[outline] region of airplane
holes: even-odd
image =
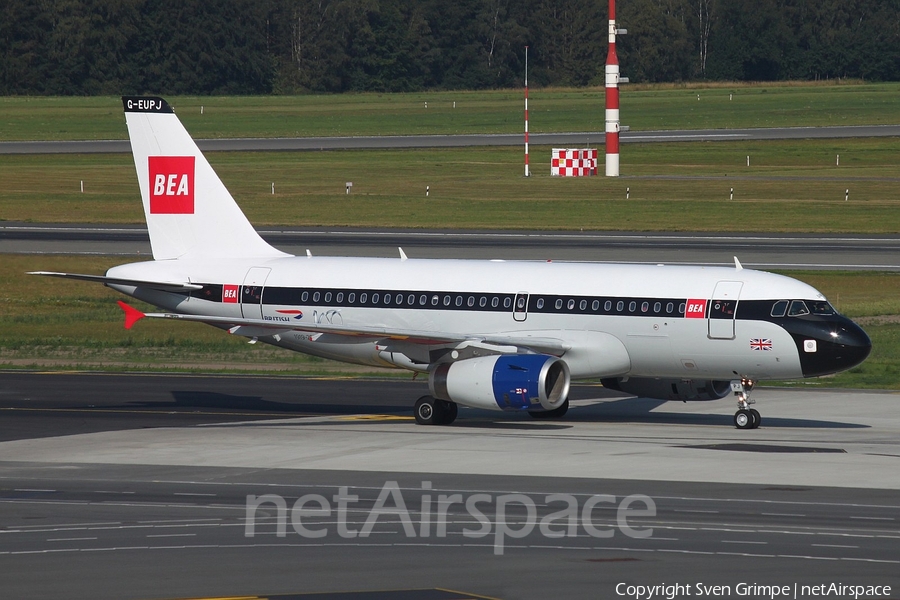
[[[448,425],[456,419],[459,405],[499,411],[524,411],[536,418],[560,418],[568,411],[571,380],[598,379],[608,388],[655,400],[717,400],[733,393],[738,403],[733,424],[740,429],[757,429],[762,420],[749,395],[756,380],[814,377],[835,373],[861,364],[871,352],[871,340],[858,325],[838,313],[818,290],[793,278],[744,268],[735,257],[734,267],[680,266],[538,261],[413,259],[400,250],[398,258],[292,256],[272,247],[259,236],[168,104],[163,98],[127,96],[122,98],[154,260],[117,266],[100,275],[40,271],[35,274],[98,282],[165,311],[147,314],[121,301],[127,330],[143,317],[202,322],[239,336],[312,355],[356,364],[404,369],[427,375],[430,394],[415,401],[414,418],[420,425]]]

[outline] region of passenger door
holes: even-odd
[[[740,293],[743,283],[735,281],[719,281],[715,288],[709,309],[708,328],[708,336],[712,339],[735,339],[735,334],[734,322]]]
[[[258,267],[251,267],[246,275],[241,290],[240,300],[241,304],[243,318],[262,319],[262,298],[265,282],[271,270],[270,268]]]

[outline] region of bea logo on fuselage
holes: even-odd
[[[172,156],[150,156],[149,161],[150,214],[194,214],[194,191],[195,157],[191,156],[178,157]]]
[[[227,284],[223,286],[222,303],[238,303],[238,285],[234,284]]]
[[[703,299],[688,299],[686,303],[685,318],[705,318],[707,304],[707,300]]]

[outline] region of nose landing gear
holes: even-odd
[[[742,379],[731,382],[732,390],[737,398],[738,410],[734,416],[734,423],[736,428],[741,429],[755,429],[759,427],[761,422],[761,416],[759,411],[748,407],[756,402],[749,397],[749,395],[755,383],[749,379]]]

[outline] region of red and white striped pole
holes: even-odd
[[[619,177],[619,136],[620,126],[619,103],[619,68],[616,51],[616,35],[617,31],[615,17],[615,0],[609,0],[609,46],[607,60],[605,68],[605,114],[606,176]]]
[[[525,144],[524,158],[525,164],[525,170],[524,177],[530,177],[529,168],[529,143],[528,120],[528,90],[527,75],[528,53],[528,46],[525,46],[525,79],[524,98],[525,110],[524,114],[525,120],[524,140]]]

